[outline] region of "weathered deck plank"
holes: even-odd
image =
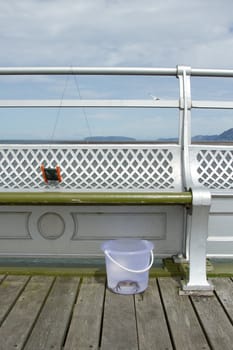
[[[24,349],[27,350],[37,349],[35,350],[56,349],[61,349],[63,344],[64,339],[71,315],[77,292],[80,279],[77,277],[57,277],[52,289],[47,299]]]
[[[148,288],[143,294],[139,294],[135,296],[135,301],[137,322],[138,334],[139,350],[154,350],[156,343],[156,348],[162,350],[168,350],[173,349],[171,342],[167,325],[157,285],[156,278],[150,279]]]
[[[93,278],[84,278],[81,286],[76,305],[75,305],[71,322],[69,330],[65,344],[64,350],[77,350],[75,349],[83,350],[90,349],[95,350],[99,349],[99,340],[101,329],[101,324],[103,308],[103,304],[105,292],[105,278]]]
[[[105,305],[104,314],[102,335],[101,350],[107,350],[111,349],[118,350],[124,350],[128,349],[133,350],[138,350],[137,334],[135,312],[134,301],[134,297],[131,295],[118,295],[106,290]]]
[[[233,283],[231,279],[229,278],[213,278],[212,281],[215,287],[216,293],[229,317],[230,318],[232,323],[233,323]]]
[[[233,326],[227,316],[216,297],[204,297],[200,298],[192,297],[193,304],[199,317],[201,323],[204,329],[213,350],[232,350],[233,346]]]
[[[4,274],[0,274],[0,284],[1,282],[5,277],[5,275]]]
[[[2,323],[0,327],[0,350],[42,350],[54,350],[95,349],[134,350],[167,349],[204,350],[232,349],[233,337],[232,306],[233,302],[233,282],[231,278],[224,278],[212,279],[216,289],[214,297],[191,297],[178,295],[179,280],[171,278],[150,279],[148,288],[143,294],[126,296],[115,294],[105,289],[105,277],[84,277],[81,283],[79,277],[25,276],[4,276],[0,286],[0,315],[2,315]]]
[[[176,279],[168,278],[159,278],[159,284],[167,318],[170,326],[171,335],[176,349],[195,350],[205,349],[209,349],[209,346],[192,306],[189,297],[185,296],[178,296],[178,290],[179,284]]]
[[[1,325],[4,319],[14,304],[29,279],[29,277],[25,276],[7,276],[4,281],[0,284],[0,325]]]
[[[16,349],[18,350],[22,349],[35,321],[54,278],[50,277],[42,277],[36,276],[31,278],[25,289],[17,300],[13,308],[3,323],[0,329],[0,350],[6,350]]]

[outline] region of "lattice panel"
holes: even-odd
[[[150,190],[156,189],[167,190],[180,187],[180,180],[175,179],[179,176],[179,158],[176,151],[175,156],[171,150],[154,148],[150,147],[146,148],[127,147],[127,148],[118,147],[94,146],[80,146],[67,147],[59,145],[50,147],[23,146],[11,148],[5,146],[0,152],[0,186],[2,190],[57,190],[56,186],[60,189],[74,191],[104,191]],[[40,171],[40,166],[42,163],[46,166],[56,167],[57,163],[60,167],[63,180],[58,186],[46,185],[43,181]]]
[[[198,163],[197,166],[198,182],[207,187],[211,189],[233,189],[233,150],[201,150],[196,154],[196,159]]]

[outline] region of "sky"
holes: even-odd
[[[60,0],[0,0],[0,43],[1,47],[0,66],[4,67],[21,66],[126,66],[173,68],[177,65],[186,65],[195,68],[226,68],[233,69],[233,0],[227,0]],[[29,109],[0,109],[1,123],[0,138],[4,140],[9,138],[82,139],[86,137],[100,135],[119,135],[145,139],[156,139],[160,137],[176,137],[178,132],[178,110],[140,110],[88,109],[63,110]],[[70,98],[135,98],[150,99],[153,95],[166,99],[178,99],[178,82],[177,78],[127,77],[64,77],[33,76],[31,77],[0,77],[0,93],[3,99],[53,98],[57,99]],[[218,134],[233,126],[233,118],[230,111],[215,111],[210,114],[199,110],[193,113],[192,134]],[[198,99],[232,99],[233,79],[197,79],[192,80],[192,97]]]

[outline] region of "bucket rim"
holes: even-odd
[[[119,255],[135,255],[140,254],[147,253],[151,252],[154,248],[154,243],[150,241],[143,239],[132,239],[133,242],[134,241],[143,242],[148,246],[143,248],[139,250],[125,251],[115,250],[117,249],[107,247],[111,242],[122,241],[122,242],[126,241],[130,241],[131,239],[126,239],[122,238],[124,239],[115,239],[106,241],[101,244],[101,249],[105,254],[105,251],[111,252],[111,253]]]

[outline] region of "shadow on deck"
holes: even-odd
[[[122,349],[129,350],[138,349],[142,350],[157,349],[198,349],[232,349],[233,339],[233,280],[229,278],[213,278],[212,281],[216,289],[214,297],[184,297],[178,296],[178,290],[179,282],[178,277],[170,277],[150,278],[149,288],[143,293],[133,296],[125,296],[114,294],[106,288],[106,281],[104,277],[50,276],[6,275],[2,274],[0,278],[0,350],[16,349],[33,350],[65,349],[63,350],[82,349]]]

